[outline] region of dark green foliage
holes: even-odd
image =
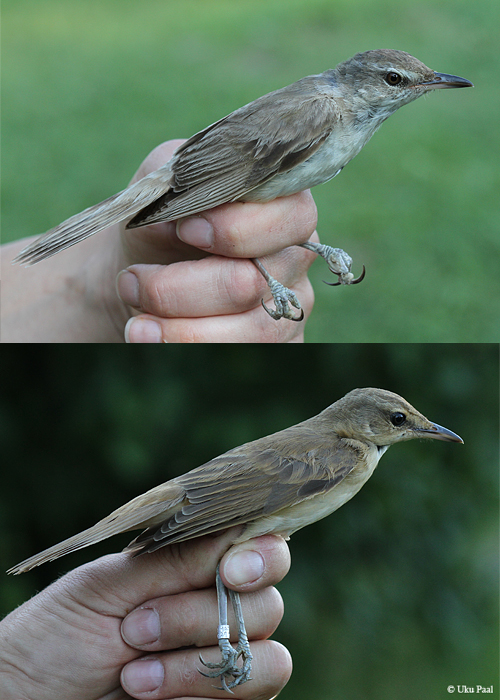
[[[286,347],[259,346],[129,348],[105,347],[3,347],[3,389],[0,401],[0,440],[3,466],[0,499],[0,568],[4,570],[22,559],[90,525],[132,497],[231,448],[312,416],[354,387],[379,386],[400,393],[428,417],[462,435],[465,446],[419,440],[392,447],[362,491],[335,514],[295,534],[291,540],[292,570],[279,587],[285,599],[285,617],[274,637],[289,646],[294,658],[294,674],[282,697],[291,700],[301,697],[383,700],[446,697],[446,687],[453,683],[496,685],[497,652],[498,448],[498,349],[496,345],[311,345]],[[14,578],[0,574],[2,612],[12,609],[63,572],[99,555],[120,549],[133,537],[126,534]]]

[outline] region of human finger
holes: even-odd
[[[301,300],[304,317],[300,322],[292,322],[287,319],[275,320],[265,313],[260,304],[249,311],[231,314],[197,318],[164,318],[148,315],[131,316],[125,328],[125,340],[129,343],[229,343],[256,342],[276,343],[303,342],[305,324],[312,309],[314,295],[308,279],[306,278],[303,285],[299,284],[294,289]]]
[[[267,283],[262,275],[249,260],[240,260],[215,256],[211,256],[198,260],[189,260],[166,266],[140,264],[132,265],[118,274],[116,285],[118,294],[123,302],[142,312],[162,317],[179,317],[184,318],[213,316],[240,313],[260,305],[261,299],[269,300],[271,296]],[[287,287],[294,288],[306,275],[308,268],[315,258],[313,253],[295,246],[261,261],[272,275]]]
[[[287,197],[281,197],[266,203],[248,202],[235,202],[224,204],[202,213],[182,219],[177,222],[177,235],[185,243],[210,253],[231,257],[259,257],[275,253],[289,246],[306,242],[314,232],[317,222],[317,209],[310,191],[306,190]]]
[[[288,573],[291,561],[289,548],[286,542],[282,537],[274,535],[266,535],[234,545],[225,553],[220,562],[219,569],[223,581],[226,586],[240,592],[255,591],[267,586],[271,586],[279,582]]]
[[[227,692],[218,687],[221,681],[204,677],[198,669],[201,665],[199,658],[199,650],[190,648],[142,657],[125,665],[121,674],[121,684],[125,691],[138,700],[165,700],[175,698],[186,700],[193,698],[228,698]],[[258,698],[262,700],[270,699],[280,692],[290,677],[292,668],[290,653],[278,642],[267,640],[253,642],[252,647],[253,660],[252,667],[252,680],[233,688],[233,697],[243,700]],[[214,662],[220,658],[220,652],[216,646],[203,650],[202,655],[207,662]]]
[[[241,527],[234,527],[215,535],[210,535],[163,547],[154,552],[135,557],[127,553],[108,555],[80,567],[58,580],[57,585],[61,596],[69,589],[73,598],[79,600],[85,608],[102,610],[103,598],[107,601],[106,614],[124,617],[132,609],[151,599],[214,586],[216,566],[241,531]],[[253,540],[255,551],[262,552],[269,573],[264,576],[262,587],[278,581],[284,574],[282,543],[278,537],[268,536]],[[278,562],[272,563],[275,556]],[[252,589],[259,588],[257,583]]]
[[[201,648],[217,644],[218,612],[216,593],[214,587],[210,588],[161,597],[147,601],[127,615],[122,622],[121,629],[122,638],[130,646],[145,652],[163,651],[192,646]],[[267,638],[275,631],[281,620],[283,613],[283,601],[278,591],[271,586],[262,590],[241,595],[241,603],[248,636],[250,640]],[[233,611],[228,610],[228,622],[231,632],[231,641],[237,641],[237,626]]]

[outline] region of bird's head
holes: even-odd
[[[336,415],[339,419],[339,436],[357,439],[370,442],[380,447],[415,438],[432,438],[445,441],[463,443],[462,439],[450,430],[430,421],[399,395],[389,391],[375,388],[354,389],[334,404]]]
[[[466,87],[474,86],[471,82],[458,76],[435,72],[420,61],[406,52],[386,49],[362,52],[335,67],[336,80],[339,87],[354,105],[354,110],[363,115],[363,119],[371,117],[381,120],[386,118],[400,107],[435,89]]]

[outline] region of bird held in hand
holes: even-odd
[[[397,394],[382,389],[365,388],[353,390],[317,415],[289,428],[235,448],[195,469],[154,488],[119,508],[90,528],[12,567],[8,573],[19,574],[39,565],[122,532],[147,528],[124,549],[135,556],[154,551],[164,546],[217,532],[237,525],[242,526],[232,545],[266,534],[273,534],[288,538],[297,530],[330,514],[355,495],[371,476],[381,457],[392,444],[416,438],[429,438],[462,443],[462,439],[451,431],[430,421]],[[219,605],[218,637],[222,658],[221,663],[202,662],[207,670],[201,673],[211,678],[220,676],[222,688],[228,690],[249,680],[252,657],[241,610],[239,594],[224,587],[217,567],[216,582]],[[231,647],[227,613],[227,597],[229,593],[238,624],[238,643],[236,648]]]
[[[332,179],[358,153],[384,121],[400,107],[435,89],[473,86],[470,81],[453,75],[437,73],[406,52],[393,50],[374,50],[357,54],[352,58],[321,74],[306,77],[288,86],[265,95],[240,108],[194,135],[178,148],[169,162],[119,193],[73,216],[49,231],[21,251],[13,262],[32,264],[49,257],[116,223],[129,219],[127,229],[187,217],[228,202],[239,201],[265,202],[302,191]],[[253,260],[268,282],[275,304],[275,311],[264,307],[275,320],[283,317],[297,321],[303,320],[303,313],[296,295],[273,278],[258,259]],[[351,272],[352,258],[341,249],[309,242],[302,246],[324,257],[331,271],[339,276],[337,284],[353,284],[362,280],[364,273],[356,280]],[[301,311],[295,317],[289,304]]]

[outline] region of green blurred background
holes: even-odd
[[[152,352],[140,347],[121,352],[114,347],[36,348],[3,346],[4,381],[0,404],[0,441],[4,466],[0,494],[0,571],[26,557],[85,528],[132,497],[239,444],[283,428],[315,414],[356,386],[380,386],[400,393],[429,418],[459,433],[465,445],[416,440],[390,448],[370,481],[352,501],[331,516],[295,534],[291,539],[292,571],[279,586],[285,602],[285,616],[274,637],[289,647],[295,663],[292,678],[280,699],[415,700],[447,698],[447,685],[493,685],[498,698],[498,493],[499,353],[497,345],[328,345],[291,346],[285,359],[281,349],[273,346],[172,347]],[[126,534],[14,578],[0,573],[0,613],[8,612],[69,568],[123,547],[132,537]]]
[[[475,82],[474,90],[439,92],[398,112],[339,178],[313,190],[319,209],[319,233],[324,241],[345,249],[355,258],[354,273],[367,265],[367,280],[359,287],[331,289],[321,283],[329,275],[320,261],[310,271],[318,301],[307,328],[306,340],[328,342],[498,341],[499,298],[498,173],[498,0],[428,0],[416,3],[397,0],[129,0],[3,0],[3,241],[40,233],[67,217],[123,188],[147,153],[163,140],[188,136],[250,100],[312,73],[320,72],[357,52],[374,48],[406,49],[437,71],[459,74]]]

